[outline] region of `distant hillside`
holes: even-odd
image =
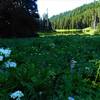
[[[94,20],[95,19],[96,19],[95,22],[96,20],[96,24],[98,24],[100,20],[100,1],[98,1],[94,4],[95,3],[86,4],[71,11],[65,12],[55,16],[51,17],[50,20],[52,23],[54,29],[68,29],[73,28],[78,29],[82,29],[84,28],[93,26]],[[94,16],[95,14],[95,17]]]

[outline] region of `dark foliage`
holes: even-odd
[[[42,19],[44,20],[40,20],[40,31],[45,32],[52,32],[53,30],[52,25],[49,19],[48,20]]]
[[[52,25],[48,17],[48,12],[44,14],[42,19],[40,19],[40,31],[45,32],[52,32],[53,30]]]
[[[39,16],[38,14],[36,2],[38,0],[7,0],[3,1],[5,0],[0,0],[0,37],[22,37],[33,36],[34,34],[34,37],[38,28],[38,22]]]

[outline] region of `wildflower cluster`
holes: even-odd
[[[11,51],[8,47],[8,49],[0,48],[0,56],[9,57],[10,57],[11,53]]]
[[[19,99],[25,95],[21,92],[23,91],[18,91],[20,90],[16,91],[9,96],[13,99],[20,100],[22,99]]]
[[[0,49],[0,65],[1,65],[0,69],[3,73],[3,69],[2,71],[3,68],[9,69],[7,68],[16,68],[17,66],[16,62],[11,61],[10,57],[11,55],[12,50],[8,48],[7,49],[1,48]],[[21,91],[17,90],[19,91],[16,91],[9,96],[13,99],[20,100],[22,99],[20,98],[24,96],[24,95]]]
[[[0,62],[3,62],[3,66],[7,68],[14,68],[18,65],[16,63],[9,60],[10,56],[12,51],[8,48],[7,49],[1,48],[0,49]],[[2,65],[1,64],[1,66],[2,66]]]

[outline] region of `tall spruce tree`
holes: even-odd
[[[53,30],[51,23],[48,17],[48,8],[45,14],[44,12],[42,19],[41,17],[40,22],[40,31],[45,32],[52,32]]]

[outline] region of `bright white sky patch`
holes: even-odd
[[[49,17],[51,17],[53,15],[59,14],[59,13],[74,9],[75,8],[81,6],[81,5],[89,3],[95,1],[93,0],[38,0],[37,5],[38,3],[38,8],[40,16],[41,16],[45,13],[47,8],[48,8]]]

